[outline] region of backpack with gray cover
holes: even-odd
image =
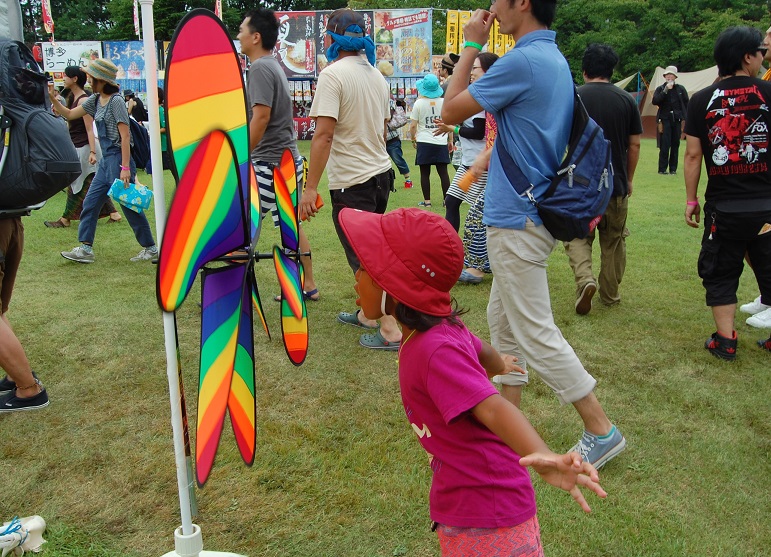
[[[0,210],[27,207],[43,202],[68,186],[81,172],[78,155],[71,141],[65,120],[53,116],[48,100],[46,77],[41,71],[29,49],[21,42],[0,38],[0,130],[3,139],[0,172]]]

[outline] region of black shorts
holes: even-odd
[[[698,261],[698,272],[706,291],[706,305],[711,306],[731,305],[737,302],[736,294],[744,267],[745,252],[749,256],[760,290],[763,303],[771,304],[771,211],[756,212],[728,213],[716,210],[714,206],[707,204],[704,208],[704,231],[701,250]]]

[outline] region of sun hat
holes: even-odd
[[[401,208],[383,215],[344,207],[339,214],[340,225],[365,270],[378,286],[402,303],[418,311],[434,316],[443,317],[451,315],[453,309],[449,292],[456,283],[463,269],[463,244],[458,234],[447,220],[437,214],[414,208]]]
[[[125,97],[129,97],[134,95],[134,94],[133,90],[129,89],[125,89],[123,92],[123,96]]]
[[[676,66],[670,65],[665,68],[663,75],[665,76],[669,74],[671,74],[675,76],[676,79],[678,77],[677,73],[678,71]]]
[[[366,26],[363,15],[348,8],[341,8],[331,13],[328,20],[326,29],[331,32],[340,35],[358,38],[364,37],[364,33]],[[357,25],[362,30],[359,32],[346,30],[352,25]]]
[[[437,98],[443,96],[443,91],[440,85],[438,77],[433,74],[429,74],[417,82],[416,86],[419,94],[428,98]]]
[[[442,59],[441,64],[442,67],[448,70],[453,70],[455,65],[461,57],[454,53],[446,53]]]
[[[110,61],[102,58],[98,58],[91,61],[85,71],[88,75],[92,76],[92,78],[104,81],[114,86],[118,86],[116,79],[118,68]]]

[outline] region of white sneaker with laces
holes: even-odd
[[[761,303],[761,296],[758,296],[756,299],[749,303],[743,305],[739,308],[741,312],[747,313],[753,315],[757,314],[771,308],[771,306],[766,305]]]
[[[758,328],[771,328],[771,307],[767,306],[765,307],[769,308],[753,315],[746,320],[746,324]]]
[[[60,252],[62,256],[66,259],[77,262],[87,264],[93,263],[95,259],[94,256],[93,250],[89,250],[87,251],[85,247],[81,245],[74,248],[70,251]]]
[[[129,260],[133,262],[144,261],[150,261],[158,258],[158,252],[157,247],[153,246],[148,248],[144,248],[139,252],[140,253]]]

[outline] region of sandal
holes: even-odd
[[[402,342],[390,342],[386,340],[379,331],[369,334],[362,334],[360,337],[360,345],[366,348],[383,350],[394,351],[398,351]]]
[[[428,202],[422,201],[417,204],[419,208],[420,207],[431,208],[432,206],[431,202]]]
[[[61,222],[61,220],[56,220],[58,221],[44,221],[44,225],[49,228],[65,228],[71,226],[68,224],[66,225]]]
[[[107,221],[106,223],[108,224],[119,223],[123,220],[122,218],[118,219],[114,219],[110,217]]]
[[[377,325],[373,327],[364,324],[359,320],[358,315],[361,310],[357,310],[357,311],[353,313],[345,312],[340,312],[337,316],[337,320],[342,323],[358,327],[369,330],[378,329]]]
[[[314,289],[310,291],[303,291],[303,296],[306,301],[310,301],[317,302],[320,300],[320,297],[318,289]],[[277,294],[279,295],[274,296],[274,302],[281,302],[282,298],[281,294]]]

